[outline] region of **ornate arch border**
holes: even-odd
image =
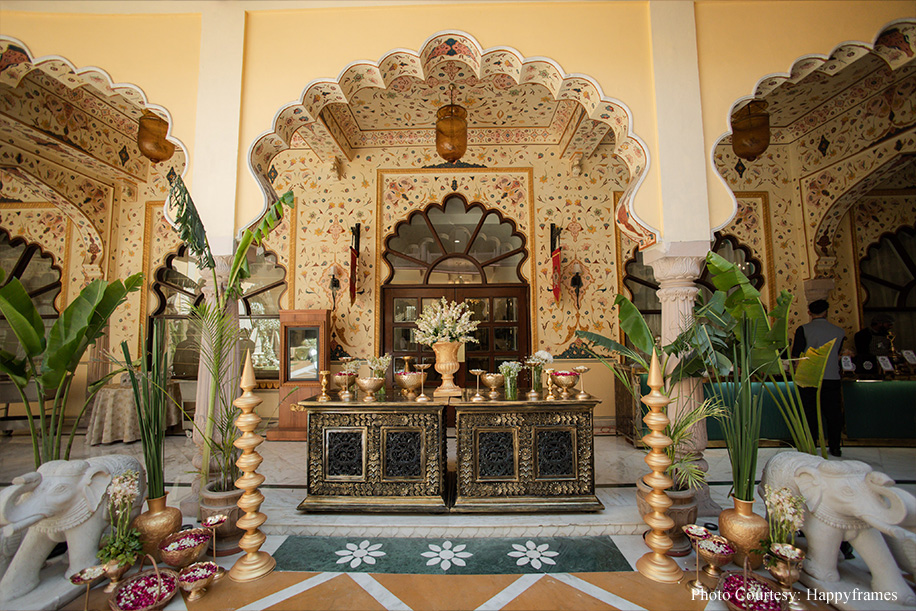
[[[794,84],[815,72],[830,76],[836,74],[849,65],[869,54],[875,55],[883,60],[892,71],[910,63],[916,54],[916,19],[898,19],[882,27],[872,43],[856,41],[846,41],[836,46],[829,55],[815,54],[804,55],[794,61],[789,72],[769,74],[759,79],[753,89],[753,93],[740,98],[731,105],[726,118],[729,128],[714,143],[709,151],[709,162],[731,198],[733,211],[723,223],[713,228],[713,231],[721,230],[731,222],[737,213],[738,207],[737,197],[725,178],[718,170],[715,159],[716,151],[720,145],[729,143],[732,136],[731,118],[735,112],[749,101],[762,97],[787,82]],[[864,153],[870,151],[872,147],[859,152]],[[812,225],[818,226],[820,219]]]
[[[270,130],[261,134],[249,148],[248,164],[265,197],[263,209],[246,227],[256,224],[278,196],[270,182],[271,163],[275,156],[290,148],[294,134],[302,128],[309,132],[315,153],[322,160],[330,162],[337,158],[349,157],[349,151],[342,150],[320,117],[321,111],[330,104],[347,104],[351,96],[365,88],[385,89],[398,78],[408,76],[425,80],[442,62],[459,61],[478,78],[502,75],[519,84],[534,83],[544,86],[557,101],[566,100],[576,102],[591,120],[604,125],[614,136],[614,153],[623,161],[629,172],[629,180],[615,211],[615,220],[620,230],[632,238],[643,249],[657,242],[658,232],[637,216],[634,207],[634,195],[645,178],[650,161],[647,146],[633,131],[632,113],[623,102],[606,96],[596,81],[587,75],[567,73],[554,60],[544,57],[525,57],[513,47],[494,47],[484,50],[473,36],[463,31],[449,30],[436,33],[425,41],[419,52],[406,49],[394,49],[376,61],[360,60],[347,65],[336,79],[316,79],[307,85],[299,99],[281,108],[274,117]]]
[[[26,44],[13,37],[0,34],[0,83],[16,88],[25,76],[34,70],[40,70],[69,89],[73,90],[82,86],[89,86],[109,95],[119,95],[135,105],[140,109],[149,111],[166,121],[169,127],[166,139],[175,145],[177,157],[181,162],[180,172],[182,176],[187,175],[189,155],[186,146],[172,132],[173,121],[170,112],[163,106],[150,103],[144,91],[137,85],[130,83],[115,83],[106,71],[94,66],[78,68],[70,61],[60,55],[51,55],[35,58]],[[169,215],[166,207],[165,217],[174,227],[174,222]],[[152,170],[148,182],[152,182],[155,170]]]

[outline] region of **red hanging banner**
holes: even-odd
[[[350,264],[349,283],[349,291],[351,304],[355,301],[356,291],[356,281],[358,270],[358,257],[359,249],[360,227],[360,223],[357,223],[354,228],[351,228]]]
[[[559,304],[561,291],[560,290],[560,260],[561,248],[558,247],[552,251],[552,279],[553,283],[552,290],[556,304]]]
[[[552,263],[552,291],[555,299],[555,303],[559,304],[560,299],[561,261],[561,248],[559,243],[559,239],[561,231],[555,224],[550,224],[550,243]]]

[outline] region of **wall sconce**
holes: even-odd
[[[581,268],[579,264],[575,263],[572,268],[574,273],[573,277],[570,280],[570,284],[576,295],[576,308],[579,309],[579,303],[580,291],[584,285],[581,275]]]
[[[336,308],[336,296],[340,288],[340,282],[339,278],[343,273],[343,271],[337,263],[333,263],[329,270],[331,277],[329,286],[332,296],[332,310]]]

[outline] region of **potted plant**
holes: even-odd
[[[0,351],[0,372],[7,374],[19,393],[27,414],[36,470],[43,463],[53,460],[68,460],[77,426],[96,394],[118,371],[114,371],[89,386],[86,399],[77,415],[67,438],[66,448],[62,451],[65,414],[72,382],[85,352],[105,331],[109,318],[130,293],[140,289],[143,274],[135,274],[123,281],[96,280],[88,284],[64,310],[47,332],[39,313],[19,279],[11,278],[0,290],[0,312],[7,320],[22,349],[21,356]],[[25,392],[30,383],[37,389],[37,406],[33,407]],[[6,275],[0,270],[0,282]],[[34,424],[36,411],[39,425]]]
[[[205,302],[191,309],[191,322],[199,330],[200,359],[210,375],[210,380],[204,428],[201,432],[203,442],[200,476],[200,496],[205,497],[211,478],[211,466],[215,464],[217,471],[216,483],[209,487],[214,496],[208,497],[207,507],[219,507],[218,513],[229,513],[226,509],[235,493],[234,480],[240,475],[235,463],[239,454],[232,443],[239,434],[234,425],[238,412],[231,402],[238,392],[238,384],[231,377],[238,375],[236,364],[236,348],[242,338],[235,315],[229,312],[228,304],[242,293],[241,281],[249,276],[247,253],[252,244],[257,245],[282,221],[285,207],[293,208],[293,191],[288,191],[269,207],[262,220],[254,230],[245,229],[232,257],[225,283],[221,285],[216,272],[216,261],[207,238],[206,232],[197,210],[180,176],[171,173],[169,199],[180,235],[200,270],[209,270],[214,294],[213,304]],[[219,531],[218,535],[241,534],[235,526],[235,519],[231,516]],[[202,520],[206,517],[202,508],[199,516]],[[225,553],[232,553],[232,549],[224,546]],[[228,493],[229,499],[222,497]]]
[[[139,531],[130,525],[133,506],[140,493],[139,476],[138,471],[128,470],[112,479],[107,489],[110,531],[102,540],[101,547],[97,555],[100,562],[104,565],[105,571],[111,582],[104,590],[111,593],[117,586],[122,576],[136,561],[143,548]]]
[[[164,326],[158,322],[153,325],[150,344],[141,330],[141,340],[140,355],[137,361],[139,371],[135,367],[126,341],[121,343],[125,366],[130,378],[138,421],[147,479],[147,510],[136,517],[132,524],[140,533],[143,544],[143,553],[158,558],[158,542],[182,526],[182,516],[179,509],[167,506],[164,473],[166,417],[168,402],[173,400],[167,390],[169,368],[168,355],[164,345]]]

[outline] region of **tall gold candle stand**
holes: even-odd
[[[643,419],[651,432],[641,439],[651,450],[644,459],[653,472],[643,477],[644,482],[653,489],[645,498],[653,510],[643,518],[651,530],[644,539],[651,551],[642,556],[637,562],[636,567],[639,572],[650,579],[664,583],[677,583],[683,578],[683,572],[673,559],[667,556],[666,552],[672,547],[672,542],[666,531],[674,527],[674,522],[666,513],[672,502],[664,491],[673,485],[672,479],[665,473],[671,463],[665,452],[665,448],[671,445],[672,440],[662,432],[670,422],[664,409],[671,401],[660,392],[664,382],[657,354],[654,349],[647,381],[651,392],[641,399],[651,411]]]
[[[546,377],[547,391],[544,399],[547,401],[555,401],[557,400],[553,390],[553,375],[554,369],[545,369]]]
[[[252,411],[263,401],[252,393],[256,383],[249,352],[246,358],[240,385],[244,393],[232,403],[243,412],[234,423],[244,434],[234,442],[235,446],[243,451],[236,464],[244,474],[234,484],[245,491],[237,503],[240,508],[247,513],[237,520],[237,527],[246,531],[238,545],[247,553],[237,560],[229,572],[230,579],[237,582],[245,582],[255,580],[272,572],[277,562],[268,552],[258,551],[267,538],[258,528],[267,520],[266,515],[258,511],[264,500],[264,495],[257,490],[264,481],[264,476],[255,472],[263,459],[254,449],[265,440],[262,436],[253,432],[262,419]]]

